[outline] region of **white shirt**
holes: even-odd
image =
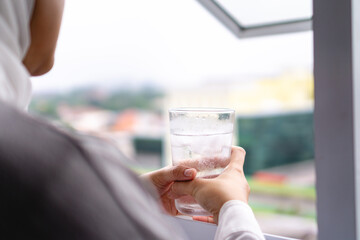
[[[29,103],[31,99],[31,95],[32,89],[28,71],[22,63],[24,57],[30,44],[30,20],[34,4],[34,0],[1,0],[0,3],[0,100],[7,102],[21,109],[27,109]]]
[[[257,222],[251,208],[245,203],[241,201],[237,200],[233,200],[225,203],[220,210],[218,227],[216,232],[215,239],[216,240],[265,240],[265,239]]]

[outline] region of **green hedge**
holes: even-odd
[[[247,153],[244,168],[245,173],[250,175],[259,170],[266,168],[312,159],[314,158],[313,123],[313,112],[307,112],[305,113],[294,113],[282,115],[261,116],[247,117],[238,117],[237,121],[238,133],[238,144],[244,148]]]
[[[133,140],[133,142],[136,152],[141,153],[157,153],[161,154],[162,152],[162,139],[149,138],[135,137]]]

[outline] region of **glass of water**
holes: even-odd
[[[235,111],[231,109],[219,108],[178,108],[169,110],[170,124],[170,134],[172,157],[172,162],[174,166],[181,165],[197,169],[197,178],[213,178],[219,175],[228,164],[230,158],[234,127]],[[209,216],[211,214],[205,210],[190,196],[185,196],[175,200],[175,204],[178,211],[184,214],[200,216]]]

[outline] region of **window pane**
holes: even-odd
[[[255,25],[269,24],[274,23],[291,21],[304,19],[308,19],[312,17],[312,0],[243,0],[213,0],[216,2],[234,18],[241,25],[247,27]]]

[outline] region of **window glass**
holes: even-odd
[[[223,107],[235,109],[237,117],[234,144],[243,146],[247,151],[245,170],[252,191],[249,203],[253,209],[263,232],[302,239],[316,239],[314,148],[313,150],[313,114],[312,33],[308,32],[240,40],[231,34],[196,1],[141,0],[123,1],[104,0],[100,2],[93,0],[66,1],[63,23],[58,44],[54,69],[45,76],[32,79],[35,93],[30,108],[31,113],[47,118],[66,128],[111,139],[128,158],[133,169],[140,173],[156,169],[171,163],[167,109],[174,107]],[[247,24],[256,24],[267,20],[260,14],[243,21]],[[251,1],[238,1],[244,3],[244,10],[255,7]],[[284,15],[280,18],[270,18],[275,21],[285,19]],[[273,1],[280,5],[286,1]],[[265,2],[255,1],[265,6]]]
[[[273,23],[293,21],[306,19],[310,19],[312,16],[312,0],[290,0],[292,1],[284,0],[213,0],[218,4],[236,20],[238,21],[239,25],[247,27],[257,25],[269,24]]]

